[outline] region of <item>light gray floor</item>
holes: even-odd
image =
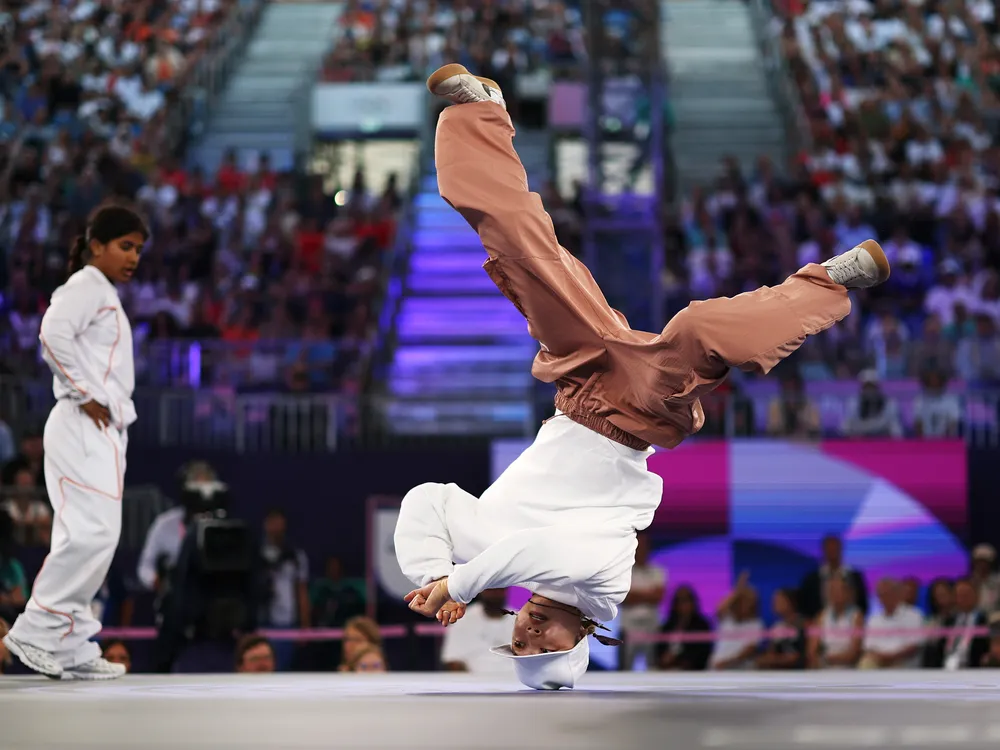
[[[0,677],[0,750],[161,749],[219,750],[376,749],[410,750],[435,749],[616,750],[705,748],[845,750],[849,748],[930,748],[934,750],[1000,748],[1000,671],[962,672],[841,672],[759,675],[590,674],[578,690],[543,693],[523,691],[510,679],[438,674],[359,675],[294,675],[132,676],[110,683],[53,682],[42,678]]]

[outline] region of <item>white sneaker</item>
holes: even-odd
[[[60,679],[64,671],[62,667],[51,653],[15,639],[9,634],[3,638],[3,643],[9,652],[16,657],[26,667],[33,671],[54,679]]]
[[[87,663],[64,669],[62,679],[81,680],[110,680],[119,678],[125,675],[127,670],[124,665],[110,662],[101,657],[99,657]]]
[[[875,286],[886,281],[890,274],[890,267],[884,251],[875,240],[866,240],[854,248],[822,263],[832,281],[849,288],[863,288]]]
[[[456,103],[494,102],[506,108],[506,104],[501,90],[498,84],[493,80],[472,75],[462,64],[447,64],[436,71],[427,79],[427,87],[432,94],[446,98]]]

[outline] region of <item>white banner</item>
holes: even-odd
[[[429,95],[424,85],[420,83],[320,83],[313,88],[312,117],[313,129],[321,133],[367,133],[376,134],[383,132],[416,134],[427,114],[427,102]]]

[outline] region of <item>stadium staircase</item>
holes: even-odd
[[[784,119],[771,91],[768,70],[760,48],[754,13],[745,3],[732,0],[665,0],[662,4],[663,27],[661,36],[670,78],[669,94],[675,117],[671,146],[677,170],[678,186],[682,191],[710,183],[720,174],[719,162],[726,155],[736,156],[744,170],[752,168],[758,156],[767,154],[780,166],[785,165],[787,140]]]
[[[481,436],[522,435],[534,428],[533,398],[536,386],[529,369],[539,346],[528,334],[526,323],[516,309],[504,298],[482,268],[486,255],[476,233],[439,195],[433,170],[422,179],[414,207],[414,224],[409,261],[394,327],[394,339],[382,403],[383,426],[396,436],[436,435]],[[547,171],[549,143],[546,134],[520,130],[515,142],[535,190]]]
[[[294,167],[296,155],[306,148],[311,128],[311,95],[321,61],[334,37],[334,25],[345,3],[280,2],[269,4],[253,38],[227,86],[214,106],[204,133],[189,153],[190,166],[199,166],[209,175],[216,171],[227,149],[235,148],[241,165],[251,166],[260,151],[268,152],[274,169],[283,170]]]

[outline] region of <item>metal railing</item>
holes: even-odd
[[[811,149],[811,129],[799,93],[781,49],[779,41],[774,33],[771,20],[778,17],[770,0],[753,0],[749,4],[750,15],[760,47],[769,83],[776,101],[782,110],[786,121],[786,131],[795,137],[790,145],[799,152]]]
[[[182,90],[180,97],[179,117],[174,120],[175,125],[171,133],[171,148],[177,149],[183,146],[188,136],[198,137],[203,129],[214,106],[217,95],[228,80],[234,66],[239,60],[258,23],[267,4],[265,0],[237,0],[233,10],[210,40],[208,49],[181,81]]]
[[[265,452],[331,453],[346,445],[377,447],[403,440],[410,442],[437,442],[443,438],[462,436],[465,423],[473,418],[474,404],[455,403],[456,411],[440,424],[451,429],[432,430],[415,423],[409,433],[377,417],[384,412],[381,395],[364,396],[279,393],[240,393],[230,390],[161,389],[139,388],[134,397],[139,418],[130,430],[130,439],[164,447],[181,446],[246,454]],[[847,426],[855,403],[853,395],[827,393],[810,398],[819,415],[819,429],[808,433],[791,433],[769,423],[769,413],[776,396],[765,392],[747,395],[715,394],[702,400],[707,419],[703,430],[693,439],[774,437],[783,439],[865,437]],[[958,417],[954,432],[937,429],[945,420],[932,419],[924,438],[960,437],[977,447],[1000,447],[1000,390],[971,390],[955,394]],[[53,402],[49,381],[0,379],[0,411],[16,432],[26,426],[39,426],[45,419]],[[899,434],[870,435],[866,437],[918,438],[918,393],[890,396],[898,415]],[[544,408],[534,409],[535,419],[522,419],[521,435],[531,437],[546,414]],[[478,436],[490,437],[488,416],[476,413]],[[497,417],[497,436],[513,437],[511,423]]]
[[[930,426],[922,429],[918,417],[920,393],[914,391],[887,397],[898,418],[891,424],[899,429],[898,434],[865,434],[864,423],[853,419],[857,403],[855,394],[818,394],[808,400],[818,413],[819,429],[811,436],[829,438],[862,438],[867,437],[939,439],[945,437],[962,437],[970,444],[981,447],[1000,447],[1000,390],[958,390],[952,394],[957,405],[958,418],[953,431],[944,427],[948,420],[940,417],[942,411],[938,409],[930,420]],[[777,396],[757,393],[753,395],[711,395],[703,400],[707,420],[700,436],[733,438],[754,437],[794,438],[803,433],[790,433],[777,424],[769,424],[771,408]]]

